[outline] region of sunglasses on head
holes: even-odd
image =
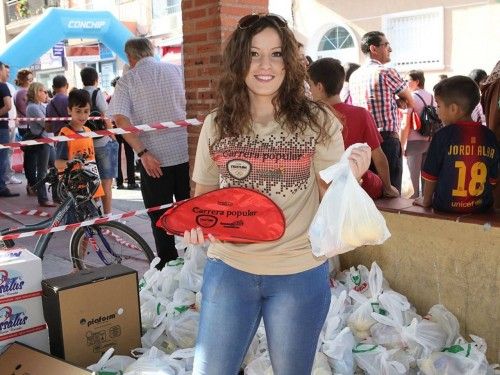
[[[257,14],[253,14],[245,16],[239,20],[238,25],[239,29],[246,29],[251,27],[255,24],[261,19],[266,19],[270,20],[275,23],[278,27],[283,28],[287,28],[287,21],[281,16],[276,14],[270,13],[261,13]]]

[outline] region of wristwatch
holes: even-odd
[[[149,151],[147,148],[144,148],[143,150],[137,153],[137,156],[140,158],[146,153]]]

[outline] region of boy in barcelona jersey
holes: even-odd
[[[480,100],[479,89],[475,82],[466,76],[455,76],[439,82],[434,88],[437,105],[437,111],[440,118],[446,126],[437,132],[434,136],[429,147],[426,161],[421,175],[426,181],[424,189],[424,196],[416,199],[414,204],[433,208],[439,211],[458,213],[477,213],[489,211],[493,205],[493,190],[496,185],[499,159],[499,152],[494,133],[480,123],[472,121],[471,114]]]

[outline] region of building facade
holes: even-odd
[[[417,2],[406,0],[379,1],[375,2],[367,0],[347,1],[323,0],[269,0],[269,11],[285,15],[293,25],[298,37],[306,46],[306,53],[315,59],[322,57],[334,57],[346,62],[361,63],[364,59],[358,46],[363,33],[374,30],[384,31],[393,48],[392,65],[402,73],[416,68],[424,70],[430,86],[436,82],[439,74],[454,75],[458,74],[467,75],[472,69],[481,68],[489,73],[500,58],[499,38],[500,0],[475,1],[471,0],[424,0]]]
[[[17,36],[30,25],[37,21],[46,9],[53,7],[82,10],[104,10],[109,11],[136,35],[145,36],[151,39],[157,49],[157,55],[163,59],[177,64],[181,64],[182,26],[181,0],[4,0],[0,12],[0,49]],[[53,76],[64,73],[72,87],[81,87],[80,70],[87,66],[92,66],[98,71],[100,79],[100,85],[105,92],[112,93],[111,80],[115,77],[122,74],[125,62],[118,58],[114,52],[95,39],[64,39],[51,48],[29,67],[33,70],[36,80],[43,83],[50,88]]]

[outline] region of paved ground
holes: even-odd
[[[44,278],[54,277],[72,272],[72,264],[70,260],[69,247],[69,243],[71,232],[63,232],[55,233],[50,242],[43,259],[42,263]],[[39,208],[36,197],[31,197],[27,196],[25,179],[23,174],[16,174],[17,177],[23,180],[23,184],[17,185],[7,185],[11,191],[20,193],[20,197],[8,198],[0,198],[0,211],[12,212],[24,209],[39,209],[51,213],[55,212],[56,208]],[[120,213],[144,208],[140,190],[121,190],[113,189],[113,213]],[[127,218],[125,224],[131,227],[143,237],[155,252],[154,242],[151,231],[150,221],[146,214],[134,217]],[[43,220],[43,218],[23,215],[16,215],[9,217],[0,214],[0,228],[15,227],[25,224],[35,223]],[[37,237],[31,237],[22,239],[16,240],[16,247],[24,247],[30,250],[35,248]]]

